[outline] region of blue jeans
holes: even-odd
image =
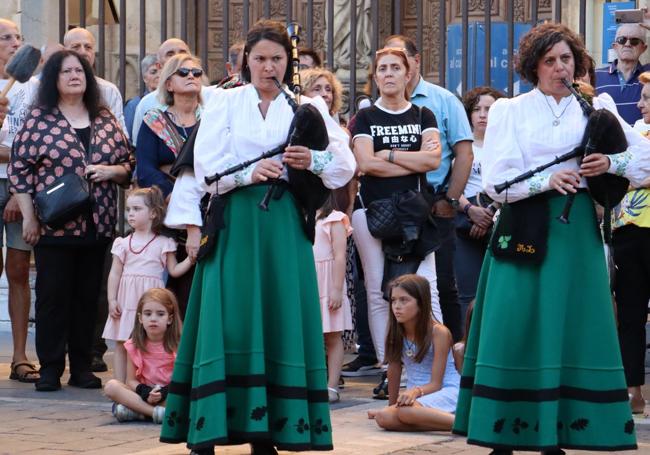
[[[458,297],[461,313],[461,327],[465,328],[465,318],[467,309],[471,301],[475,298],[478,281],[482,265],[486,250],[486,243],[485,239],[474,239],[468,238],[458,235],[457,238],[454,262],[455,273],[457,281]]]

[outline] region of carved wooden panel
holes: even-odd
[[[481,21],[484,16],[485,9],[487,4],[491,9],[492,21],[506,21],[508,14],[508,0],[470,0],[468,3],[468,16],[470,21]],[[514,0],[514,16],[515,22],[527,22],[531,20],[532,14],[532,2],[529,0]],[[462,18],[462,6],[463,0],[447,0],[447,4],[451,3],[451,8],[449,9],[452,13],[450,19],[451,22],[461,22]],[[538,18],[541,19],[551,18],[552,6],[552,0],[538,0]]]

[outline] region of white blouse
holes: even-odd
[[[536,89],[511,99],[500,98],[490,108],[484,143],[482,170],[482,184],[487,193],[496,201],[503,202],[506,198],[506,191],[496,195],[494,186],[544,164],[572,150],[581,143],[587,120],[574,96],[567,96],[557,103],[553,97],[544,95],[541,91]],[[618,114],[611,97],[602,95],[593,99],[595,109],[606,108],[617,116],[627,139],[628,147],[625,152],[608,156],[612,164],[607,172],[628,178],[632,185],[638,185],[650,175],[650,143],[628,125]],[[524,181],[511,186],[507,191],[508,202],[512,202],[550,190],[549,179],[554,172],[565,169],[579,169],[576,158],[555,165]],[[584,177],[579,187],[588,187]],[[557,126],[552,125],[556,119],[560,122]]]
[[[258,163],[254,163],[240,171],[224,177],[216,184],[207,187],[204,179],[247,160],[254,158],[286,141],[294,112],[283,95],[279,94],[270,104],[265,119],[258,108],[261,101],[255,88],[251,83],[242,87],[221,91],[213,97],[202,113],[202,119],[196,138],[194,156],[194,174],[187,170],[177,179],[172,193],[165,222],[169,227],[184,228],[186,224],[202,225],[198,202],[205,191],[225,193],[235,188],[252,184],[252,172]],[[301,102],[312,104],[319,109],[328,130],[329,144],[325,151],[311,150],[312,158],[309,170],[320,177],[327,188],[334,189],[344,185],[352,178],[356,164],[348,143],[349,137],[330,116],[322,99],[311,99],[302,95]],[[281,154],[271,158],[281,161]],[[286,167],[282,179],[287,179]]]

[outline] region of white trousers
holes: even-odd
[[[377,358],[382,363],[384,359],[385,343],[387,334],[390,305],[383,297],[381,286],[383,278],[384,266],[384,256],[381,241],[373,237],[368,230],[365,211],[362,209],[358,209],[353,212],[351,224],[353,228],[353,238],[359,254],[363,270],[367,298],[368,318],[369,326]],[[435,262],[435,253],[432,252],[423,259],[418,268],[417,274],[427,279],[430,285],[432,312],[435,319],[439,322],[443,322],[438,293]]]

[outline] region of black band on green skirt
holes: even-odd
[[[189,448],[202,448],[218,445],[266,442],[285,450],[332,450],[332,438],[326,387],[327,383],[318,292],[312,248],[301,227],[300,215],[290,194],[286,192],[280,200],[272,200],[268,212],[260,210],[258,204],[266,192],[265,186],[241,189],[230,196],[224,214],[225,228],[219,232],[216,249],[197,265],[166,407],[166,414],[160,441],[176,443],[186,441]]]
[[[553,196],[548,201],[551,215],[547,255],[541,265],[523,265],[497,259],[487,253],[482,267],[466,350],[453,433],[468,435],[468,443],[510,450],[551,450],[561,448],[614,451],[636,448],[636,438],[627,395],[601,238],[592,201],[587,193],[578,193],[575,199],[569,224],[563,224],[554,218],[562,212],[566,198]]]

